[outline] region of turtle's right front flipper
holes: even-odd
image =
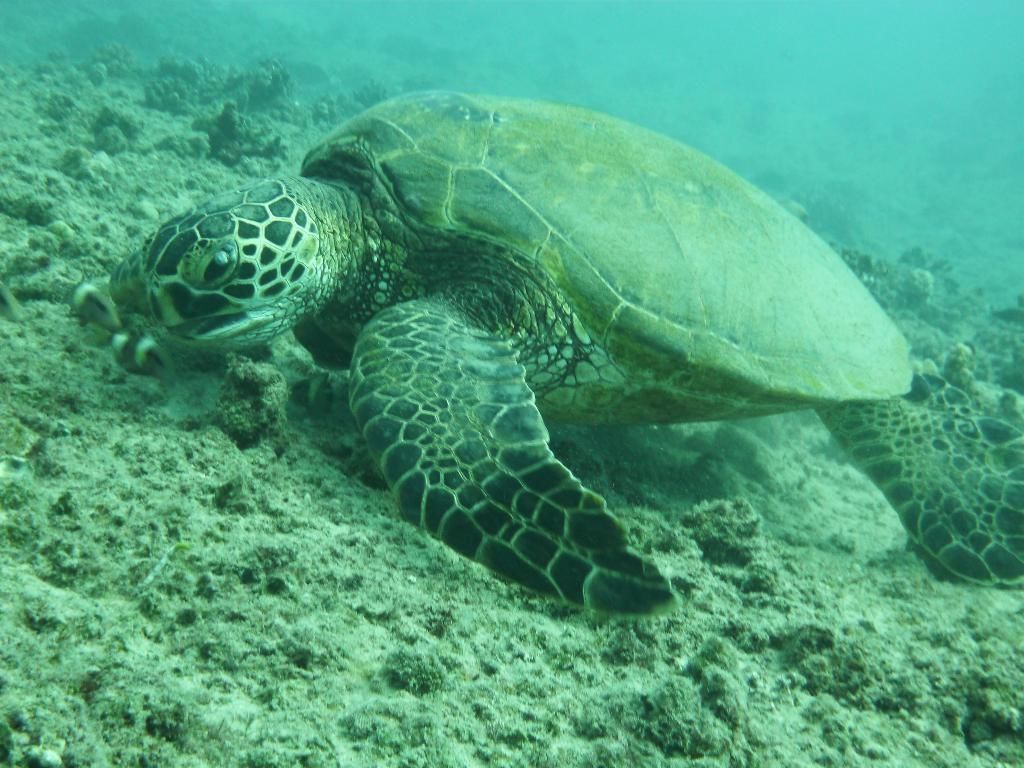
[[[848,453],[882,491],[899,514],[908,533],[926,559],[957,576],[981,583],[1024,584],[1024,435],[1013,426],[979,413],[968,395],[939,378],[915,376],[913,389],[906,397],[889,400],[841,403],[821,409],[819,415]]]
[[[620,523],[607,512],[602,497],[587,489],[554,457],[548,446],[548,434],[510,343],[469,326],[456,310],[439,301],[417,300],[383,310],[363,330],[354,349],[350,385],[350,404],[356,420],[396,497],[403,515],[462,554],[531,589],[598,610],[625,613],[651,613],[674,603],[673,591],[654,565],[628,549]]]

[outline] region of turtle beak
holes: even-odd
[[[235,312],[189,320],[169,325],[167,330],[176,337],[186,341],[239,345],[256,344],[270,339],[277,333],[273,331],[274,314],[269,312]]]
[[[175,281],[157,287],[150,295],[150,302],[154,317],[175,336],[182,339],[204,340],[208,338],[228,338],[240,334],[244,329],[250,317],[249,313],[219,292],[196,291],[181,282]]]
[[[230,347],[241,347],[257,345],[269,341],[289,327],[289,303],[259,304],[240,301],[219,291],[194,290],[178,280],[154,287],[150,294],[150,306],[154,317],[167,331],[171,337],[189,343],[193,342]]]

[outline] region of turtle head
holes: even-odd
[[[110,285],[115,300],[144,306],[175,338],[230,347],[242,347],[269,341],[324,305],[337,285],[338,257],[323,248],[315,217],[302,201],[309,182],[299,179],[263,180],[242,189],[218,196],[163,224],[147,242],[142,252],[126,261],[123,269],[115,270]]]

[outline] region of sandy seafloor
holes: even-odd
[[[293,171],[318,137],[366,104],[415,82],[397,75],[354,74],[334,98],[298,99],[266,65],[229,71],[185,57],[161,71],[108,48],[42,64],[0,67],[0,278],[22,303],[21,322],[0,321],[0,674],[0,766],[608,766],[912,766],[980,768],[1024,765],[1024,609],[1020,593],[938,580],[908,550],[896,515],[869,482],[847,463],[813,414],[794,414],[741,423],[657,428],[553,429],[555,450],[620,515],[636,545],[669,573],[684,599],[672,614],[642,621],[604,619],[553,604],[500,581],[398,519],[388,495],[361,466],[357,436],[343,413],[284,408],[283,385],[309,374],[312,366],[293,342],[284,339],[258,361],[182,360],[169,382],[125,373],[96,334],[78,325],[67,304],[76,283],[103,275],[156,225],[193,201],[256,176]],[[953,281],[940,253],[926,248],[898,260],[867,252],[851,260],[910,337],[919,368],[945,370],[1019,425],[1024,384],[1021,326],[992,319],[987,300]],[[211,121],[228,98],[245,105],[246,124],[234,144]],[[255,419],[270,425],[242,449]]]

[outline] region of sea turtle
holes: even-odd
[[[654,132],[593,111],[558,104],[431,91],[393,98],[357,115],[306,155],[300,176],[266,179],[214,198],[167,222],[111,275],[111,294],[119,304],[145,311],[176,338],[226,347],[260,344],[289,329],[323,366],[349,367],[348,405],[404,516],[458,551],[522,585],[573,603],[609,612],[646,613],[673,603],[673,589],[653,563],[630,550],[620,525],[597,496],[552,455],[544,418],[586,423],[660,423],[731,418],[812,407],[893,504],[919,551],[938,568],[976,582],[1012,583],[1024,580],[1024,438],[1012,426],[976,413],[967,395],[935,378],[913,377],[905,339],[829,246],[765,194],[701,153]]]

